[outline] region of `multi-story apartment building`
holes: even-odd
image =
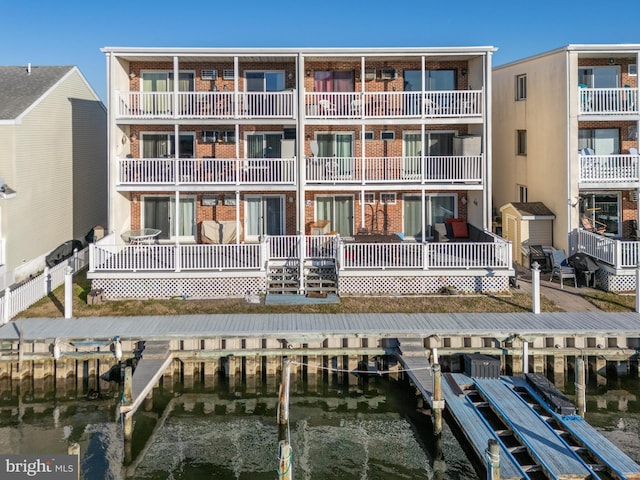
[[[248,293],[333,291],[342,294],[381,293],[405,294],[434,292],[451,285],[465,291],[505,290],[513,273],[508,244],[488,231],[491,223],[491,141],[490,114],[492,46],[461,48],[289,49],[213,49],[106,48],[108,79],[110,198],[110,235],[93,247],[89,276],[110,297],[185,295],[191,297],[240,296]]]
[[[501,66],[494,70],[493,121],[494,203],[498,207],[508,202],[542,201],[555,215],[553,242],[556,248],[587,253],[599,261],[598,279],[603,287],[612,290],[627,290],[635,287],[635,270],[638,260],[638,192],[640,188],[640,174],[638,164],[638,134],[640,119],[637,67],[640,54],[640,45],[569,45],[562,48]]]

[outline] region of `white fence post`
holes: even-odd
[[[73,269],[69,264],[66,269],[65,275],[64,288],[64,296],[65,300],[64,309],[65,318],[67,319],[71,318],[72,314],[73,292]]]
[[[50,294],[51,292],[51,277],[50,270],[48,266],[45,266],[43,274],[44,297]]]
[[[540,312],[540,266],[535,260],[531,266],[532,276],[532,305],[534,314],[539,314]]]
[[[90,243],[92,244],[89,244],[89,266],[88,271],[90,272],[94,272],[95,270],[95,248],[96,248],[94,243]]]

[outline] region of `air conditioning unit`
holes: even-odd
[[[397,70],[394,68],[382,68],[380,74],[380,79],[385,80],[393,80],[397,78]]]
[[[201,71],[201,79],[204,80],[217,80],[218,76],[218,71],[213,69],[207,69]]]
[[[223,72],[223,79],[226,80],[234,80],[235,78],[235,71],[232,69],[224,69]]]
[[[376,69],[374,68],[366,68],[365,71],[364,77],[366,81],[375,80],[376,74]]]

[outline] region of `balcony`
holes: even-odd
[[[579,188],[640,188],[640,174],[638,166],[639,155],[618,154],[614,155],[579,155]]]
[[[343,158],[333,157],[306,157],[306,179],[308,184],[382,184],[386,183],[401,184],[447,184],[482,185],[484,181],[483,155],[474,156],[382,157],[347,157]]]
[[[341,270],[399,269],[409,271],[446,270],[468,272],[472,270],[486,271],[487,269],[508,271],[512,268],[511,243],[486,231],[484,242],[434,243],[346,243],[337,236],[268,236],[259,244],[191,244],[111,245],[103,243],[89,245],[89,273],[133,272],[264,271],[268,261],[298,259],[309,256],[335,260]]]
[[[116,118],[121,119],[236,119],[240,118],[253,119],[259,118],[292,119],[296,117],[294,89],[278,92],[178,92],[176,96],[171,92],[117,92],[117,107]]]
[[[365,119],[388,118],[481,118],[483,113],[483,91],[461,90],[457,91],[402,92],[318,92],[305,94],[305,113],[307,119]]]
[[[589,115],[593,116],[598,115],[634,116],[639,114],[638,99],[638,88],[579,88],[578,96],[579,102],[579,115]]]
[[[633,240],[621,240],[590,232],[580,229],[578,232],[578,250],[588,255],[617,269],[636,269],[638,265],[640,242]]]
[[[296,185],[295,158],[234,159],[210,158],[180,159],[172,158],[118,158],[117,163],[117,185],[122,186],[179,185],[289,185]]]

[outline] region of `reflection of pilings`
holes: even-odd
[[[442,435],[436,435],[435,449],[433,465],[434,480],[441,480],[444,478],[444,474],[446,470],[446,463],[444,457],[443,446],[443,442]]]

